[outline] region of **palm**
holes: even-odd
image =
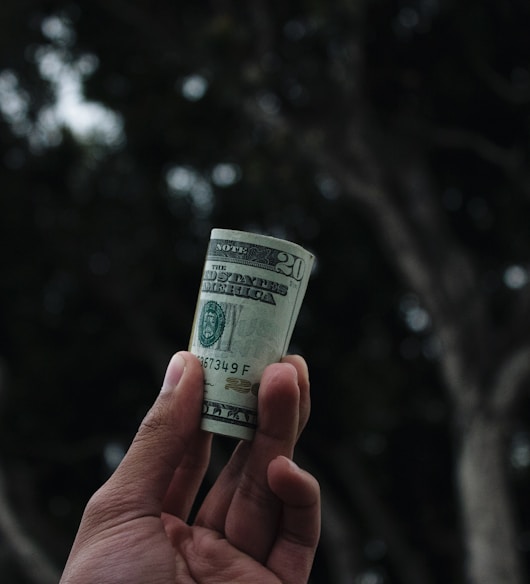
[[[271,571],[255,560],[234,547],[223,537],[214,531],[201,527],[188,525],[176,517],[165,515],[162,521],[154,516],[124,524],[109,536],[98,541],[87,553],[93,558],[93,565],[84,566],[88,575],[87,583],[96,581],[100,584],[189,584],[193,583],[204,584],[223,582],[232,583],[252,581],[261,584],[278,584],[279,580]],[[104,554],[113,568],[105,573],[100,573],[100,560]],[[121,562],[123,557],[127,557],[127,563]]]
[[[184,524],[176,518],[169,518],[166,523],[166,527],[174,552],[173,558],[175,573],[175,582],[205,584],[221,582],[233,583],[250,581],[262,584],[279,584],[278,578],[267,568],[229,543],[222,535],[206,528],[195,526],[191,527]]]

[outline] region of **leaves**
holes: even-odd
[[[472,1],[461,7],[429,2],[214,3],[210,5],[109,1],[82,4],[4,1],[0,10],[1,179],[0,208],[0,347],[7,374],[0,412],[0,447],[16,509],[35,509],[34,533],[60,532],[58,548],[42,537],[51,554],[64,558],[84,501],[106,474],[102,460],[105,441],[128,442],[150,401],[172,351],[187,346],[209,229],[216,226],[256,230],[291,239],[317,253],[317,263],[291,347],[303,353],[311,365],[314,408],[301,450],[313,462],[341,511],[342,531],[359,544],[358,578],[371,566],[362,544],[383,535],[366,520],[356,521],[365,499],[318,448],[340,449],[342,465],[358,457],[375,492],[389,504],[396,521],[381,520],[378,525],[397,525],[427,561],[433,582],[459,581],[461,551],[447,542],[458,541],[457,498],[450,484],[453,404],[471,387],[508,411],[521,431],[529,426],[525,407],[514,412],[505,402],[525,404],[528,287],[508,288],[503,277],[511,266],[518,266],[523,283],[529,268],[528,200],[528,8],[519,1],[506,6]],[[57,113],[61,84],[77,66],[78,114],[95,130],[82,136],[65,112]],[[391,550],[375,562],[388,581],[404,582],[415,566],[402,567]],[[403,313],[404,302],[413,298],[430,326],[414,330]],[[315,567],[315,580],[330,581],[324,566],[336,557],[324,543],[326,557]],[[521,495],[516,501],[523,533],[529,523],[529,505]],[[56,79],[43,75],[43,58],[54,56]],[[101,141],[113,127],[118,140]],[[110,116],[99,120],[94,104]]]

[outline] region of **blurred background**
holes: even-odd
[[[323,532],[311,580],[312,584],[523,584],[530,559],[530,331],[530,168],[530,4],[525,1],[386,0],[158,2],[114,0],[71,1],[1,0],[0,19],[0,570],[5,584],[50,584],[58,579],[87,499],[116,467],[155,395],[172,352],[187,346],[209,232],[213,226],[249,230],[290,239],[313,251],[318,259],[290,350],[305,355],[311,370],[313,413],[295,458],[317,476],[323,489]],[[209,482],[233,442],[217,439]]]

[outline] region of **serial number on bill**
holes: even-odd
[[[231,362],[221,359],[210,357],[198,355],[198,359],[202,364],[204,368],[217,371],[224,371],[228,373],[234,374],[238,373],[243,375],[250,370],[250,365],[246,364],[240,364],[236,362]]]

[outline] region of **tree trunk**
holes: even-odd
[[[510,503],[511,499],[506,478],[506,458],[503,422],[492,415],[481,411],[472,416],[470,423],[460,431],[460,449],[457,464],[457,477],[464,533],[464,541],[467,548],[467,564],[466,568],[467,582],[475,584],[523,584],[522,570],[516,547],[516,530]]]

